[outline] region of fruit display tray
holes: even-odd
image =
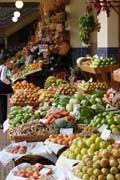
[[[26,73],[22,76],[17,78],[13,78],[11,79],[14,84],[17,80],[25,80],[26,76],[33,74],[42,70],[42,68],[39,68],[39,69]]]
[[[83,89],[77,88],[77,92],[81,94],[92,94],[96,89],[89,90],[85,90]],[[103,89],[98,88],[100,89],[98,90],[107,90],[105,88]]]
[[[29,164],[33,165],[39,162],[39,163],[43,164],[47,164],[47,165],[51,164],[55,164],[53,162],[48,159],[46,159],[46,158],[39,155],[26,155],[24,156],[23,156],[20,158],[16,160],[13,159],[15,166],[17,166],[18,165],[26,162],[27,163],[31,163]]]
[[[95,90],[85,90],[78,88],[77,87],[77,92],[81,94],[93,94],[91,93]]]
[[[110,65],[106,67],[103,67],[93,68],[86,65],[78,65],[79,68],[83,71],[88,73],[95,74],[96,80],[100,82],[104,82],[104,83],[107,88],[111,88],[110,87],[116,88],[117,84],[116,86],[116,83],[113,79],[112,75],[114,70],[119,68],[119,64],[112,64],[114,65]],[[109,72],[109,77],[108,75]]]
[[[115,65],[112,65],[104,67],[93,68],[89,66],[85,65],[78,65],[79,68],[83,71],[95,74],[99,74],[98,73],[100,74],[102,72],[110,72],[115,68],[119,66],[117,64],[113,64]]]
[[[40,68],[38,69],[24,74],[24,77],[32,74],[38,72],[42,70],[42,68]]]

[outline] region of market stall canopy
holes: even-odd
[[[16,23],[12,22],[12,18],[14,13],[17,9],[15,6],[15,1],[10,0],[4,1],[1,0],[0,3],[0,36],[3,37],[7,37],[11,35],[21,29],[25,26],[29,24],[35,20],[36,20],[38,16],[38,12],[37,9],[39,5],[40,1],[24,1],[24,6],[23,8],[18,11],[20,11],[20,15],[19,19]]]

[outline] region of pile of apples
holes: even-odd
[[[116,63],[116,60],[112,57],[107,58],[109,57],[93,57],[91,62],[90,67],[94,68],[101,67],[105,67]]]
[[[119,135],[120,133],[120,117],[115,115],[114,113],[110,112],[103,112],[105,113],[100,113],[94,117],[93,121],[92,119],[90,124],[93,128],[94,127],[98,128],[104,124],[108,125],[108,129],[110,129],[112,133],[112,134]]]
[[[28,105],[33,106],[37,106],[39,103],[39,99],[38,101],[39,97],[39,96],[37,92],[34,92],[30,90],[19,90],[21,91],[16,91],[14,95],[12,95],[10,99],[10,103],[15,106],[24,106]]]
[[[100,150],[101,149],[112,149],[112,143],[114,142],[113,140],[109,140],[105,141],[100,137],[98,136],[100,135],[94,134],[90,137],[88,138],[82,138],[78,137],[77,139],[73,140],[73,142],[71,146],[62,154],[69,159],[82,160],[83,156],[86,155],[94,155],[95,152]]]
[[[27,151],[27,147],[25,146],[18,146],[20,145],[13,147],[10,151],[11,153],[16,154],[25,154]]]
[[[80,163],[75,167],[74,168],[74,175],[84,180],[120,180],[120,150],[114,147],[112,150],[105,149],[98,152],[93,156],[88,155],[84,157]]]
[[[15,176],[26,178],[29,178],[29,180],[41,180],[46,178],[47,176],[49,179],[53,178],[53,170],[51,168],[45,167],[47,166],[40,164],[42,165],[37,166],[33,165],[34,166],[29,166],[20,170],[20,171],[15,174]]]
[[[72,144],[73,140],[77,138],[78,136],[79,138],[79,134],[77,133],[75,134],[68,135],[64,134],[51,134],[48,139],[50,141],[54,143],[61,144],[61,145],[70,146]]]
[[[89,82],[79,82],[77,85],[77,87],[83,90],[90,90],[101,89],[105,89],[106,88],[103,82],[91,82],[87,81]]]
[[[56,93],[57,94],[68,95],[72,96],[71,95],[75,94],[76,90],[76,88],[72,85],[68,83],[66,84],[62,84],[59,86],[58,87]]]

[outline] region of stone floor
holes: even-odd
[[[14,163],[13,162],[9,163],[5,168],[0,162],[0,180],[5,180],[7,175],[14,166]],[[10,142],[7,136],[7,133],[3,133],[1,129],[0,131],[0,150],[3,150],[6,146],[10,144]]]

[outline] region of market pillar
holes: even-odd
[[[106,12],[102,11],[98,17],[100,24],[101,22],[101,27],[100,32],[97,33],[97,53],[99,56],[108,57],[112,57],[116,58],[117,62],[118,60],[118,53],[119,47],[118,49],[119,44],[118,33],[118,17],[117,13],[113,10],[111,9],[110,15],[111,16],[107,17]]]
[[[81,56],[86,56],[86,54],[89,54],[89,48],[82,45],[81,41],[80,40],[80,35],[79,31],[80,33],[79,26],[79,18],[85,14],[85,1],[71,0],[70,3],[70,12],[68,16],[69,16],[70,26],[70,39],[71,51],[71,55],[70,57],[72,58],[73,64],[76,63],[76,59]]]

